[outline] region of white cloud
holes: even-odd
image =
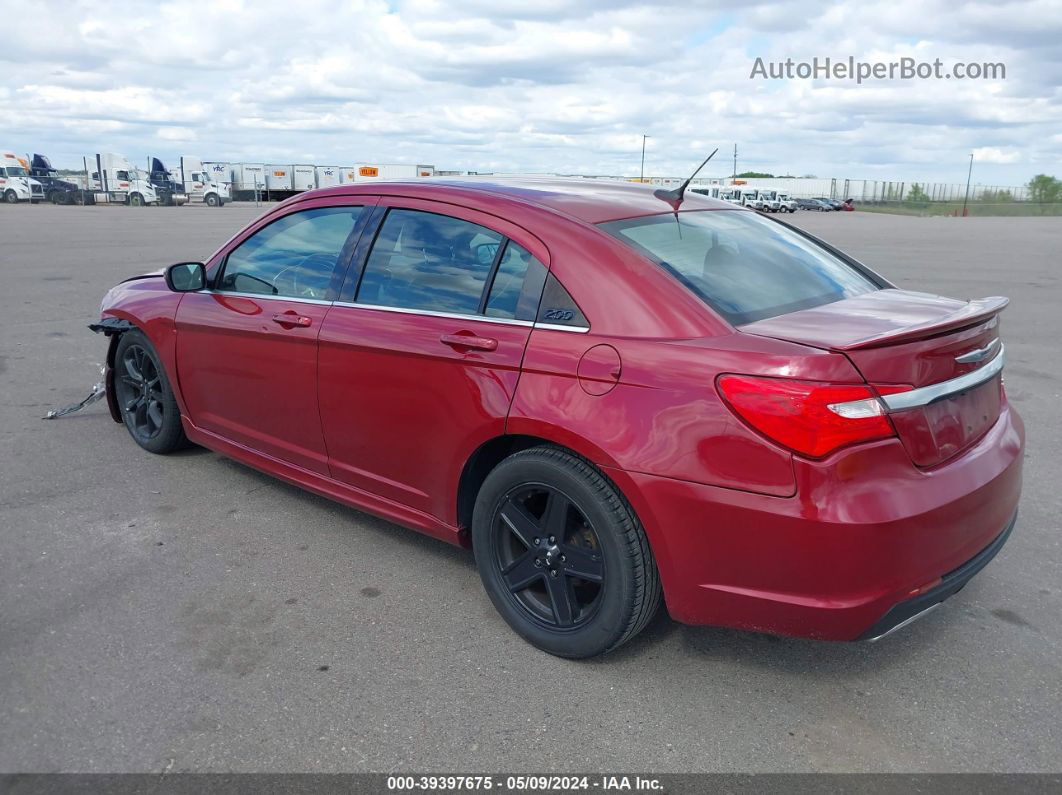
[[[0,95],[9,111],[0,117],[0,141],[17,149],[46,152],[60,165],[91,151],[122,151],[132,158],[194,154],[205,159],[347,163],[367,160],[430,163],[446,168],[636,174],[642,133],[650,134],[646,165],[650,173],[684,173],[715,145],[728,154],[739,143],[739,169],[856,178],[963,181],[968,153],[975,152],[975,181],[1016,185],[1062,161],[1062,48],[1062,5],[1055,0],[963,2],[959,0],[791,0],[773,3],[720,0],[357,0],[339,5],[327,0],[190,2],[5,0],[6,13],[49,35],[10,37],[0,57]],[[750,81],[753,61],[851,56],[861,60],[930,60],[1006,63],[1006,81],[900,80],[863,83],[831,80]],[[729,160],[720,156],[711,173],[727,173]]]

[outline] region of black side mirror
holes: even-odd
[[[206,284],[205,265],[200,262],[181,262],[168,267],[165,272],[165,281],[170,290],[176,292],[191,292],[202,290]]]

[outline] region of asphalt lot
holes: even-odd
[[[788,217],[852,253],[905,287],[959,296],[1010,295],[1002,329],[1008,348],[1007,388],[1028,426],[1026,485],[1018,527],[1001,555],[956,598],[905,631],[875,645],[829,644],[674,624],[663,613],[639,638],[612,655],[585,663],[557,660],[526,645],[498,618],[481,588],[471,554],[287,486],[200,448],[163,458],[142,452],[99,403],[60,421],[41,422],[45,410],[79,400],[96,380],[105,340],[87,331],[106,289],[123,277],[180,260],[203,258],[260,211],[251,206],[160,208],[53,207],[0,207],[0,272],[3,311],[0,491],[0,772],[238,771],[663,772],[724,771],[1058,771],[1062,769],[1062,611],[1060,350],[1062,218],[918,218],[859,213],[801,214]]]

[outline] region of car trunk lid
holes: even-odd
[[[742,332],[796,342],[844,354],[883,397],[899,437],[916,465],[926,467],[941,463],[975,443],[999,417],[1002,397],[1000,388],[1002,357],[998,315],[1008,304],[1007,298],[995,297],[966,301],[898,289],[884,289],[804,310],[743,325]]]

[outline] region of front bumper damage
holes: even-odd
[[[49,420],[59,418],[76,412],[106,396],[109,411],[112,418],[116,423],[123,423],[122,416],[115,397],[113,357],[114,343],[112,342],[105,364],[100,367],[101,380],[96,383],[88,395],[79,402],[47,412],[43,419]],[[133,324],[126,320],[113,317],[107,317],[96,323],[91,324],[87,327],[95,333],[102,333],[108,337],[116,337],[128,330],[135,328]]]

